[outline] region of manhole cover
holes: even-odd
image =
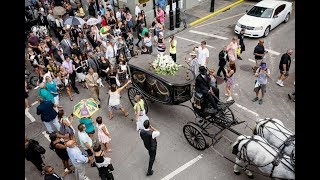
[[[252,66],[250,65],[240,65],[240,69],[244,71],[251,71],[252,70]]]
[[[25,126],[25,134],[28,138],[32,138],[36,137],[40,134],[41,134],[42,131],[46,131],[45,130],[44,126],[42,122],[33,122]]]

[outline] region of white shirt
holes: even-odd
[[[80,149],[76,146],[72,148],[67,147],[66,149],[69,157],[71,161],[74,166],[80,166],[78,165],[83,164],[88,162],[88,158],[85,156],[83,154]]]
[[[119,11],[116,12],[116,17],[117,19],[121,19],[121,12]]]
[[[47,20],[50,21],[55,22],[56,20],[56,19],[53,15],[49,14],[47,17]]]
[[[57,19],[55,20],[56,22],[57,27],[59,27],[63,28],[64,26],[63,20],[61,19]]]
[[[112,45],[108,45],[107,50],[105,55],[107,59],[115,57],[114,56],[114,51]]]
[[[196,51],[198,51],[198,63],[202,66],[206,66],[206,60],[209,56],[209,50],[206,48],[202,49],[202,47],[198,47],[197,49],[196,47]]]
[[[92,144],[92,140],[85,131],[83,132],[78,131],[78,136],[80,143],[84,150],[85,150],[89,149],[85,146],[86,141],[88,143],[91,148]]]
[[[120,94],[117,92],[113,92],[109,91],[110,98],[109,99],[109,106],[113,106],[120,105]]]
[[[153,131],[152,134],[152,139],[154,139],[159,136],[160,136],[160,132],[158,131]],[[143,129],[146,131],[150,131],[150,129]],[[139,130],[139,135],[141,131],[142,130]],[[141,136],[140,137],[141,139]]]
[[[141,10],[138,5],[137,7],[136,5],[135,10],[135,14],[137,17],[139,12],[140,14]]]

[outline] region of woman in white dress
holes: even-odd
[[[96,126],[98,130],[98,139],[100,143],[104,144],[105,148],[105,149],[107,152],[111,152],[110,146],[109,142],[111,141],[111,136],[106,126],[102,121],[102,117],[100,116],[99,115],[96,119],[97,124],[96,125]]]
[[[129,114],[123,107],[120,102],[120,97],[121,91],[127,87],[131,82],[131,80],[129,80],[126,84],[119,88],[117,88],[116,84],[112,84],[110,89],[108,93],[109,95],[109,102],[108,107],[109,115],[109,119],[112,119],[113,117],[113,109],[118,110],[120,109],[126,118]]]
[[[144,100],[140,98],[142,97],[140,95],[136,95],[135,98],[136,104],[135,102],[134,109],[136,120],[136,130],[139,131],[139,129],[144,129],[144,128],[143,124],[145,120],[149,120],[149,119],[145,112],[144,101]]]

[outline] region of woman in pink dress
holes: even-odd
[[[112,150],[108,147],[110,146],[109,142],[111,141],[111,137],[109,132],[105,124],[102,123],[102,117],[100,116],[99,115],[96,119],[97,124],[96,126],[98,130],[98,138],[99,142],[105,145],[105,148],[107,152],[111,152]]]
[[[237,57],[237,55],[238,41],[237,37],[233,37],[231,42],[230,43],[227,47],[227,52],[229,60],[229,62],[231,61],[235,62],[235,61]]]

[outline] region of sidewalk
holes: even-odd
[[[186,19],[187,27],[188,28],[190,27],[190,23],[191,23],[208,15],[214,12],[210,12],[210,11],[211,0],[203,0],[203,1],[199,3],[200,4],[196,6],[185,11],[185,17],[180,17]],[[174,28],[174,30],[170,30],[169,27],[170,29],[169,15],[166,19],[165,24],[165,32],[164,34],[166,39],[172,35],[176,34],[184,30],[185,30],[183,23],[181,22],[179,28]],[[238,0],[217,0],[215,1],[214,10],[216,11],[229,5],[237,1]],[[174,27],[175,25],[175,11],[174,13]],[[182,12],[185,9],[181,9]]]

